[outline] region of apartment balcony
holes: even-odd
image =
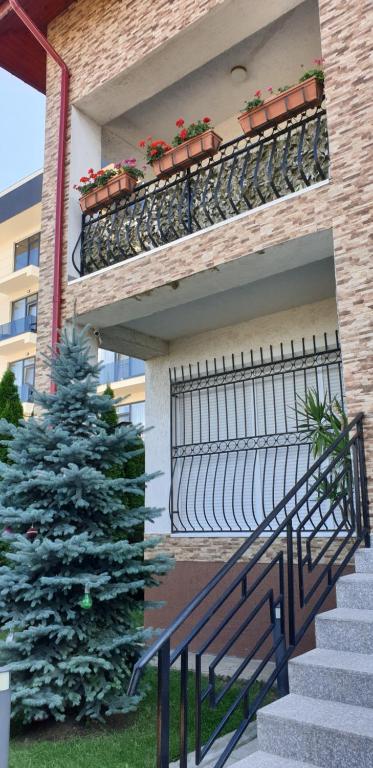
[[[37,322],[35,317],[30,315],[7,323],[0,326],[0,355],[13,359],[35,353]]]
[[[0,325],[0,342],[25,333],[36,333],[37,327],[37,319],[33,316],[29,315],[29,316],[17,319],[4,324]]]
[[[134,358],[128,358],[126,359],[106,364],[101,368],[100,375],[100,384],[105,385],[109,384],[112,385],[126,380],[132,378],[139,377],[139,376],[143,377],[145,373],[145,366],[144,361]]]
[[[0,293],[5,295],[12,300],[28,294],[36,293],[38,289],[39,279],[39,267],[31,263],[30,265],[14,271],[5,276],[0,279]]]
[[[222,145],[218,154],[167,180],[152,180],[138,186],[129,201],[123,198],[93,213],[84,215],[81,234],[73,255],[74,266],[80,276],[84,276],[207,229],[231,220],[257,208],[324,182],[328,179],[329,167],[328,139],[325,108],[321,107],[292,119],[267,133],[254,138],[240,136]]]

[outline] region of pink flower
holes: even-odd
[[[136,158],[130,158],[123,161],[122,162],[123,165],[132,166],[132,167],[136,166]]]
[[[270,94],[274,93],[273,92],[273,87],[271,86],[270,85],[267,89]]]
[[[320,67],[321,67],[324,61],[323,58],[315,58],[313,61],[313,63]]]
[[[261,90],[258,89],[255,93],[254,95],[256,98],[260,98],[262,94]]]
[[[122,167],[122,163],[118,162],[120,163],[115,163],[114,166],[114,168],[118,170]]]

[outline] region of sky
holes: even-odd
[[[0,68],[0,191],[10,186],[24,177],[43,167],[44,141],[45,97],[37,91]]]

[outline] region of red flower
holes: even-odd
[[[146,144],[147,143],[143,140],[141,140],[138,145],[140,148],[144,148]]]
[[[176,122],[176,126],[178,127],[182,127],[183,126],[185,121],[184,120],[183,118],[179,118]]]
[[[188,130],[184,129],[180,131],[179,136],[183,141],[187,138],[187,131]]]
[[[211,118],[207,117],[204,117],[202,122],[206,124],[210,123],[211,122]]]
[[[157,151],[156,149],[152,149],[150,152],[150,156],[153,157],[156,155],[157,155]]]
[[[260,98],[262,94],[261,92],[262,91],[258,89],[255,93],[254,95],[256,98]]]
[[[81,183],[87,183],[89,182],[89,178],[87,177],[81,177],[80,180]]]
[[[100,169],[96,174],[96,177],[102,176],[104,174],[104,170]]]

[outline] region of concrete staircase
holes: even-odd
[[[259,751],[237,762],[233,768],[358,768],[373,768],[373,549],[357,551],[355,559],[355,574],[341,577],[337,585],[337,609],[319,615],[316,619],[316,648],[289,663],[290,694],[259,711],[257,720]]]

